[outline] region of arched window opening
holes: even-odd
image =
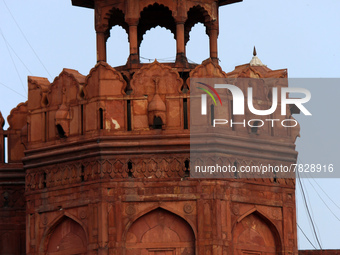
[[[155,115],[154,120],[152,128],[155,129],[162,129],[163,122],[161,118],[162,117],[156,117]]]
[[[60,138],[65,138],[66,137],[65,132],[63,128],[60,124],[57,124],[56,126],[58,134]]]
[[[107,15],[109,29],[106,33],[106,39],[107,37],[106,46],[106,58],[108,63],[112,66],[116,66],[125,65],[129,55],[129,51],[128,34],[129,29],[128,25],[125,21],[125,16],[123,12],[116,8],[112,8]]]
[[[176,39],[175,41],[174,36],[170,31],[163,27],[158,26],[155,28],[153,28],[145,33],[140,48],[140,63],[152,63],[156,58],[158,62],[174,62],[176,58]]]
[[[42,102],[41,102],[43,107],[46,107],[49,103],[48,99],[46,95],[43,95]]]
[[[192,27],[190,32],[188,34],[189,40],[186,46],[186,55],[189,62],[198,63],[200,64],[205,59],[209,58],[209,38],[207,34],[206,35],[206,30],[205,26],[201,23],[197,23]]]
[[[125,65],[127,60],[129,56],[129,50],[128,35],[126,31],[122,26],[116,25],[115,25],[110,31],[111,36],[108,38],[107,43],[107,63],[114,67],[116,66],[120,66]]]
[[[176,56],[176,42],[174,38],[176,33],[176,24],[171,12],[168,7],[156,3],[143,9],[140,15],[140,19],[138,25],[137,31],[138,37],[137,35],[138,45],[140,54],[140,61],[146,63],[151,62],[155,59],[161,62],[170,62],[175,60]],[[146,32],[149,35],[145,36]]]
[[[188,17],[185,23],[185,32],[186,54],[187,58],[189,62],[200,63],[205,59],[209,58],[210,54],[209,50],[210,48],[209,41],[209,37],[207,34],[210,24],[210,17],[207,11],[203,7],[199,6],[193,6],[188,12]]]

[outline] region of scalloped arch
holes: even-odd
[[[170,67],[166,65],[162,64],[156,60],[151,64],[145,65],[139,70],[135,73],[131,81],[131,87],[135,95],[152,95],[156,93],[156,89],[158,94],[181,94],[181,88],[183,84],[183,80],[180,78],[179,73],[175,71]]]
[[[125,14],[123,10],[119,8],[115,7],[114,7],[108,11],[105,16],[105,17],[108,21],[108,31],[106,32],[110,33],[109,32],[112,28],[113,27],[117,25],[122,27],[126,32],[127,34],[129,31],[129,27],[126,21],[125,20]]]
[[[162,7],[164,7],[170,11],[171,11],[173,19],[176,16],[177,12],[176,6],[175,4],[171,5],[169,5],[169,1],[163,0],[156,0],[158,1],[152,0],[147,0],[145,1],[140,1],[139,8],[139,20],[141,17],[141,13],[145,10],[151,6],[158,5]]]
[[[227,78],[227,74],[224,72],[220,66],[216,64],[209,58],[209,59],[204,60],[203,62],[190,72],[189,77],[186,82],[188,86],[189,90],[190,88],[190,78]]]
[[[188,9],[187,14],[186,12],[187,18],[185,22],[185,43],[187,43],[190,39],[190,33],[192,29],[196,24],[201,23],[205,26],[206,30],[206,34],[209,36],[208,32],[209,28],[209,25],[212,19],[211,13],[205,8],[199,4],[192,3]]]
[[[63,103],[69,103],[69,102],[78,100],[79,91],[81,86],[85,83],[85,76],[81,74],[77,71],[72,69],[66,69],[64,68],[62,72],[57,76],[51,84],[49,89],[47,93],[47,99],[49,103],[48,105],[51,106],[60,105],[63,100],[63,94],[67,88],[66,98],[66,102]]]
[[[28,112],[27,108],[28,104],[28,101],[20,103],[16,106],[16,107],[11,110],[9,116],[8,114],[7,121],[9,126],[8,130],[15,129],[21,130],[26,124],[27,122],[27,116]]]
[[[213,13],[212,12],[212,8],[206,8],[206,6],[202,6],[201,4],[197,4],[197,2],[188,2],[187,5],[187,13],[192,9],[196,7],[198,7],[202,9],[203,11],[207,13],[210,19],[208,20],[210,21],[215,18],[216,18],[218,17],[214,17]]]
[[[140,5],[139,21],[138,26],[138,41],[139,47],[143,40],[143,36],[151,29],[159,26],[171,31],[176,39],[176,25],[175,21],[174,14],[177,10],[175,8],[167,5],[168,2],[162,1],[158,2],[150,1],[143,5]]]
[[[122,74],[105,62],[101,61],[96,64],[94,68],[91,69],[88,75],[85,80],[85,85],[84,83],[83,90],[86,98],[90,98],[95,97],[101,95],[101,86],[106,87],[110,86],[113,87],[117,87],[113,90],[110,90],[112,95],[125,95],[125,91],[127,84],[122,75]],[[110,94],[106,93],[105,95],[107,96]],[[105,81],[109,81],[110,80],[109,84]]]

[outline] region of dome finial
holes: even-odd
[[[256,47],[254,46],[253,52],[253,56],[250,62],[250,66],[265,66],[257,56]]]

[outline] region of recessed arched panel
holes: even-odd
[[[87,250],[87,243],[86,234],[81,225],[76,222],[68,217],[64,217],[53,229],[51,232],[50,237],[48,242],[46,254],[61,255],[61,254],[65,255],[78,254],[86,254]]]
[[[242,219],[235,227],[233,233],[233,241],[234,255],[272,255],[277,254],[280,250],[281,244],[279,236],[276,231],[274,226],[271,226],[271,224],[263,218],[263,216],[256,212],[254,212]]]
[[[126,236],[126,255],[159,255],[161,254],[172,255],[178,254],[195,255],[195,240],[194,233],[189,224],[182,218],[170,212],[160,208],[158,208],[144,215],[136,220],[129,229]]]

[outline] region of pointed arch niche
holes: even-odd
[[[126,237],[126,255],[138,254],[149,255],[174,255],[178,254],[195,255],[195,238],[194,233],[190,225],[182,218],[168,211],[161,208],[158,208],[142,216],[135,221],[128,230]]]
[[[269,255],[280,254],[281,248],[281,244],[280,237],[276,228],[273,223],[269,220],[262,214],[255,210],[247,215],[240,217],[235,226],[233,232],[233,255]]]
[[[69,255],[73,254],[82,255],[87,253],[87,239],[86,234],[82,226],[74,220],[68,217],[64,216],[53,225],[50,232],[46,247],[46,253],[47,255],[51,254],[56,255]]]

